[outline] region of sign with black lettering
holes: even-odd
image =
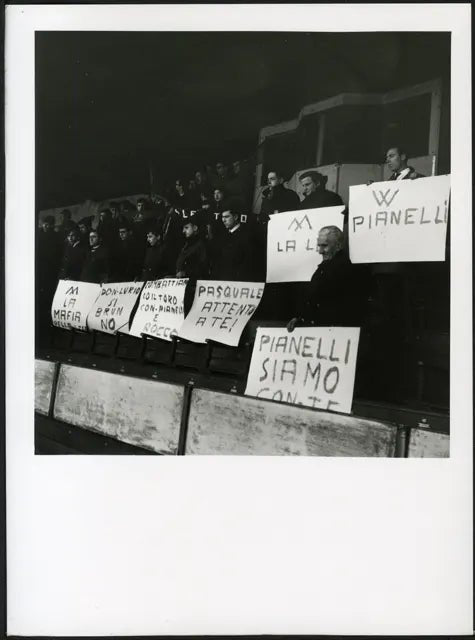
[[[87,317],[91,308],[98,296],[101,288],[99,284],[66,280],[60,280],[57,287],[53,300],[51,312],[53,325],[57,326],[64,329],[74,329],[83,331],[87,331]]]
[[[351,186],[349,192],[349,236],[350,258],[353,263],[414,262],[444,261],[450,193],[450,175],[445,175],[409,180],[397,180],[363,185]]]
[[[299,328],[290,333],[284,328],[268,328],[258,327],[254,345],[245,393],[252,396],[316,408],[347,413],[351,412],[360,328],[324,327]]]
[[[179,332],[179,336],[194,342],[203,343],[208,339],[232,346],[238,346],[243,329],[254,313],[262,297],[264,290],[264,283],[244,282],[208,281],[198,280],[192,307]]]
[[[93,305],[88,315],[87,322],[89,329],[103,332],[111,334],[115,334],[119,330],[123,333],[128,333],[130,320],[132,312],[143,287],[143,282],[126,282],[122,283],[111,283],[102,285],[99,296]]]
[[[170,342],[184,321],[184,296],[188,279],[169,278],[146,282],[142,291],[138,307],[131,326],[130,334],[139,337],[144,334],[156,337]]]
[[[318,251],[317,239],[320,229],[327,226],[335,226],[342,230],[344,220],[343,216],[344,206],[336,206],[297,211],[271,214],[268,225],[266,282],[297,282],[310,281],[322,258]]]

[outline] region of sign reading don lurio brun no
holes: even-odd
[[[367,185],[350,186],[349,211],[349,236],[350,258],[353,263],[418,262],[429,261],[444,261],[450,194],[450,175],[445,175],[411,180],[389,181]]]
[[[316,408],[347,413],[351,411],[360,328],[328,327],[311,327],[295,329],[291,334],[284,328],[267,328],[259,327],[257,330],[245,394],[252,396]]]

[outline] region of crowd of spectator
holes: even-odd
[[[45,313],[49,313],[52,297],[59,279],[77,280],[97,283],[153,280],[165,277],[245,281],[266,281],[266,238],[269,216],[278,212],[342,205],[340,195],[326,189],[326,178],[317,171],[306,171],[299,176],[303,199],[294,191],[284,186],[284,177],[276,169],[267,173],[267,184],[262,191],[262,204],[259,215],[251,214],[252,178],[237,160],[228,171],[223,162],[217,162],[215,172],[197,170],[190,181],[178,179],[164,195],[152,194],[150,198],[138,200],[135,206],[131,201],[112,202],[99,210],[100,214],[73,222],[70,210],[62,210],[59,226],[51,215],[42,219],[37,242],[37,274],[40,298],[45,301]],[[351,325],[355,322],[356,292],[365,289],[357,286],[356,271],[350,263],[345,246],[345,235],[335,227],[321,229],[318,241],[318,250],[324,258],[323,267],[315,274],[309,289],[311,298],[317,300],[310,315],[318,321],[319,313],[326,323],[343,324],[350,322],[345,309],[352,310]],[[288,294],[290,288],[270,286],[262,307],[272,317],[285,315],[299,317],[302,304],[299,293]],[[387,152],[387,162],[392,172],[391,179],[412,179],[420,176],[407,163],[407,155],[395,146]],[[342,286],[348,295],[342,296]]]

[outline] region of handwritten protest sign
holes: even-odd
[[[66,280],[60,280],[57,287],[53,300],[51,312],[53,325],[69,330],[72,329],[87,331],[87,317],[91,308],[98,296],[101,288],[99,284]]]
[[[148,281],[143,288],[138,307],[129,334],[139,337],[143,334],[154,336],[169,341],[176,335],[184,320],[184,295],[188,279],[171,278]]]
[[[115,334],[119,330],[124,333],[128,333],[130,318],[133,310],[143,286],[143,282],[126,282],[124,283],[115,283],[103,284],[98,297],[89,312],[87,323],[90,330],[95,330],[111,334]]]
[[[444,261],[450,191],[450,175],[445,175],[412,180],[388,181],[350,187],[349,210],[349,234],[350,258],[353,263]]]
[[[328,410],[350,413],[352,403],[357,353],[360,328],[326,327],[299,328],[290,333],[284,328],[259,328],[257,330],[245,394],[253,396]]]
[[[264,283],[244,282],[207,281],[198,280],[193,305],[179,332],[179,336],[195,342],[203,343],[208,339],[232,346],[238,345],[243,329],[255,311],[262,297],[264,290]]]
[[[309,281],[322,259],[317,248],[317,241],[319,230],[326,226],[335,226],[343,230],[343,216],[344,206],[338,206],[272,214],[268,224],[267,257],[267,282],[290,282]]]

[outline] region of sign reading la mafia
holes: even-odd
[[[122,282],[103,284],[101,288],[100,293],[89,312],[87,322],[89,329],[103,332],[111,334],[115,334],[119,330],[123,333],[128,333],[129,329],[130,318],[143,286],[143,282]]]
[[[444,261],[450,196],[450,175],[444,175],[413,180],[388,181],[366,185],[351,186],[349,200],[349,236],[350,258],[353,263],[414,262]]]
[[[267,328],[259,327],[256,335],[245,393],[251,396],[310,407],[347,413],[351,412],[360,329],[341,327],[317,327],[299,328],[289,333],[286,328]]]
[[[53,325],[68,330],[74,329],[82,331],[87,331],[87,316],[92,306],[100,293],[101,287],[99,284],[67,280],[59,280],[53,300],[51,311]]]
[[[212,281],[198,280],[192,307],[179,331],[179,336],[191,341],[201,343],[211,340],[232,346],[237,346],[245,326],[256,310],[262,298],[265,283],[229,281]]]
[[[130,331],[131,335],[139,337],[143,334],[169,341],[176,335],[184,320],[184,297],[188,279],[169,278],[152,281],[147,281],[142,291],[137,310],[134,317]]]
[[[266,281],[275,283],[280,282],[292,282],[309,281],[322,260],[317,243],[319,232],[325,226],[335,226],[343,231],[343,216],[344,206],[334,206],[298,211],[278,213],[270,216],[268,225],[267,248],[267,270]]]

